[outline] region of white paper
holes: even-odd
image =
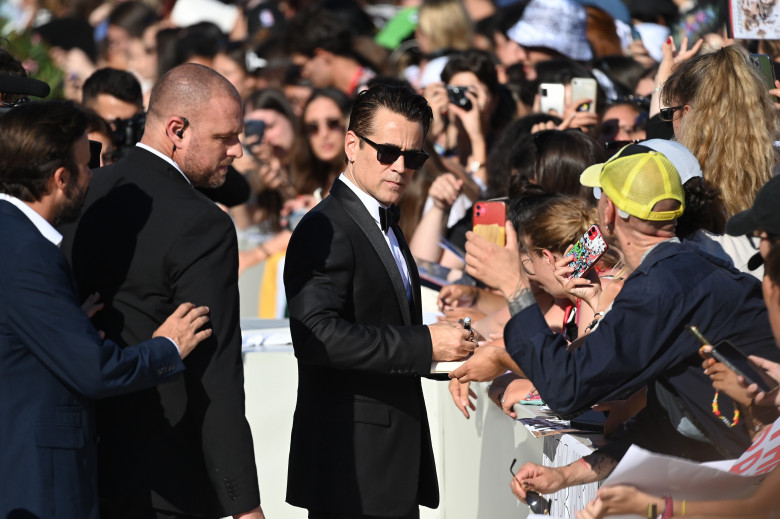
[[[758,0],[730,0],[729,4],[731,24],[734,39],[780,39],[780,4]]]
[[[674,457],[653,453],[632,445],[610,476],[604,481],[603,486],[627,485],[634,486],[644,492],[657,496],[672,493],[675,499],[700,500],[723,499],[737,499],[747,497],[754,493],[764,476],[742,476],[727,471],[736,460],[730,460],[725,462],[701,463]]]
[[[242,331],[242,351],[269,350],[288,350],[292,344],[291,334],[288,326],[281,328],[276,328],[258,329]]]

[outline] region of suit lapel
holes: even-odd
[[[393,284],[398,302],[405,324],[412,324],[411,308],[406,296],[406,292],[402,278],[394,258],[381,231],[373,218],[358,197],[342,182],[337,179],[332,186],[330,193],[341,205],[362,231],[375,251],[379,256]],[[416,297],[414,281],[412,285],[413,298]],[[401,248],[406,259],[405,242]],[[400,230],[396,230],[396,237],[401,236]],[[404,238],[400,237],[399,245]],[[409,266],[410,275],[413,269]]]

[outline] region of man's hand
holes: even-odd
[[[259,505],[257,508],[247,512],[233,515],[233,519],[265,519],[265,517],[261,507]]]
[[[516,472],[511,482],[510,487],[514,495],[519,499],[525,503],[526,501],[526,491],[533,490],[542,494],[548,494],[553,493],[567,486],[563,471],[566,467],[555,468],[551,467],[546,467],[532,463],[526,463]]]
[[[457,408],[462,412],[466,419],[470,419],[469,409],[475,411],[476,407],[471,398],[476,399],[477,395],[470,388],[469,382],[461,383],[456,379],[450,379],[449,390]]]
[[[519,283],[524,280],[521,271],[521,267],[517,235],[511,222],[507,222],[505,226],[506,236],[506,244],[503,248],[470,231],[466,233],[467,242],[465,246],[466,252],[466,272],[487,285],[500,290],[506,296],[516,290]]]
[[[100,300],[100,294],[96,292],[87,297],[87,298],[81,306],[82,309],[87,316],[91,318],[99,311],[105,306]]]
[[[449,374],[449,378],[458,379],[459,383],[464,383],[474,381],[480,382],[485,381],[491,381],[503,374],[510,368],[509,365],[514,364],[511,359],[505,348],[499,346],[487,345],[478,347],[472,356],[462,365]]]
[[[180,305],[153,334],[153,337],[166,337],[173,340],[179,348],[181,358],[183,359],[201,342],[212,335],[213,331],[209,328],[198,331],[209,322],[209,309],[205,306],[197,307],[193,304],[188,302]]]
[[[459,324],[441,321],[428,326],[432,341],[433,349],[433,354],[432,359],[435,361],[456,361],[464,358],[474,351],[476,344],[468,339],[472,336],[470,330],[465,329]]]
[[[577,519],[598,519],[602,517],[616,515],[639,515],[644,516],[650,504],[655,504],[658,511],[663,511],[666,504],[664,498],[653,496],[640,491],[633,486],[619,485],[610,487],[603,487],[598,490],[596,499],[590,502],[583,511],[583,513],[577,514]]]

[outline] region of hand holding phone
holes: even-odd
[[[724,340],[713,346],[711,350],[705,350],[704,347],[711,344],[699,331],[697,327],[693,326],[689,326],[689,330],[695,335],[702,345],[699,353],[722,363],[737,374],[743,377],[747,385],[758,384],[759,390],[766,393],[770,392],[778,386],[778,382],[773,379],[764,373],[748,359],[748,357],[731,344],[728,340]]]
[[[594,223],[570,250],[567,256],[573,256],[573,260],[569,263],[569,267],[574,269],[569,279],[582,277],[593,267],[609,248],[604,239],[598,226]]]

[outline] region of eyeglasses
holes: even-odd
[[[309,137],[316,135],[320,132],[320,127],[325,127],[329,131],[343,130],[344,126],[340,120],[336,118],[328,118],[323,121],[313,121],[304,123],[304,130]]]
[[[534,261],[532,257],[524,250],[520,250],[521,259],[521,266],[526,275],[535,276],[535,272]]]
[[[659,113],[660,115],[660,119],[668,122],[673,120],[675,111],[683,109],[685,105],[681,105],[672,107],[665,108],[661,108]]]
[[[428,153],[422,150],[402,150],[398,146],[387,144],[378,144],[365,137],[355,133],[356,136],[363,140],[377,151],[377,160],[382,164],[387,165],[395,163],[401,155],[404,157],[404,162],[405,168],[409,169],[416,170],[422,167],[429,157]]]

